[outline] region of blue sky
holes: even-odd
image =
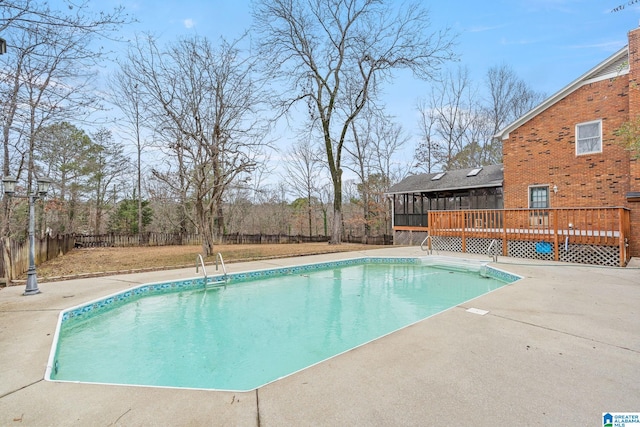
[[[640,2],[630,5],[635,0],[518,0],[485,2],[463,0],[424,2],[430,10],[433,28],[449,27],[459,35],[457,50],[461,63],[468,66],[474,76],[481,80],[489,66],[507,63],[535,89],[550,94],[558,90],[626,44],[626,33],[640,24]],[[222,36],[232,40],[251,25],[250,0],[184,0],[179,2],[166,0],[137,0],[121,3],[140,21],[124,31],[150,31],[167,40],[194,32],[215,39]],[[112,0],[107,2],[95,2],[103,7],[107,4],[118,4]],[[626,7],[617,13],[611,10],[621,5]]]
[[[424,2],[429,7],[433,29],[449,27],[458,35],[457,53],[461,64],[467,66],[475,83],[481,84],[489,68],[496,65],[507,64],[535,90],[550,96],[627,44],[627,32],[640,25],[640,0],[517,0],[484,2],[473,0]],[[122,4],[139,22],[122,30],[125,38],[137,31],[152,32],[166,42],[182,35],[193,33],[209,37],[213,42],[221,36],[229,40],[235,39],[251,26],[250,0],[183,0],[179,2],[168,0],[93,0],[97,9]],[[386,90],[385,100],[388,110],[411,136],[408,151],[418,142],[417,113],[415,107],[418,99],[428,95],[429,83],[414,80],[408,73],[402,73]],[[611,10],[621,6],[625,7],[616,13]]]
[[[482,2],[475,0],[456,1],[435,1],[426,3],[430,11],[433,28],[450,27],[458,36],[457,52],[461,63],[469,68],[474,81],[481,83],[489,67],[507,63],[535,90],[551,95],[578,77],[625,45],[627,32],[640,24],[640,2],[632,0],[517,0]],[[215,40],[221,35],[230,40],[235,38],[251,25],[250,0],[136,0],[121,3],[140,21],[124,31],[150,31],[167,41],[178,36],[195,32]],[[428,92],[428,83],[418,82],[403,74],[387,91],[389,107],[396,116],[411,114],[418,97]],[[119,3],[113,0],[95,3],[102,7]],[[624,6],[623,10],[616,12],[611,11],[618,6]],[[406,116],[400,119],[406,123]]]

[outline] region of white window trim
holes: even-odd
[[[550,186],[549,184],[541,184],[537,185],[529,185],[528,188],[527,199],[528,197],[528,208],[531,209],[547,209],[551,207],[551,203]],[[532,208],[531,203],[531,190],[534,188],[546,188],[547,192],[547,208]]]
[[[603,139],[602,135],[603,131],[602,124],[602,118],[597,120],[590,121],[588,122],[584,122],[576,124],[575,129],[575,152],[576,156],[580,156],[593,154],[602,153],[603,151]],[[600,146],[599,150],[579,153],[578,150],[579,145],[578,142],[578,126],[593,124],[594,123],[599,123],[599,130]]]

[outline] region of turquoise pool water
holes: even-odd
[[[245,276],[224,286],[205,290],[195,282],[183,289],[172,289],[152,294],[131,292],[126,302],[121,304],[94,304],[89,307],[107,307],[101,310],[81,308],[73,318],[63,316],[50,366],[50,380],[231,390],[250,390],[341,353],[505,285],[505,281],[484,277],[476,272],[454,271],[410,262],[382,263],[364,262],[302,270],[286,269],[285,274],[267,274],[255,279]]]

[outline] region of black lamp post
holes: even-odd
[[[26,196],[15,196],[15,187],[18,179],[10,177],[4,177],[3,180],[5,194],[10,197],[28,198],[29,204],[29,265],[27,275],[27,281],[24,295],[34,295],[40,293],[37,282],[37,277],[35,263],[35,211],[34,206],[37,199],[45,197],[50,187],[51,181],[47,179],[37,179],[36,190]]]

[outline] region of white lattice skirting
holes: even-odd
[[[559,257],[560,261],[575,263],[610,266],[620,266],[619,248],[615,246],[576,244],[569,244],[559,246]],[[507,240],[507,255],[511,257],[554,261],[553,243],[543,242]],[[462,252],[462,237],[431,236],[432,250],[439,251]],[[466,253],[487,254],[489,247],[494,240],[489,238],[467,238],[466,243]],[[491,253],[503,254],[502,240],[495,239],[496,243]]]
[[[425,231],[396,231],[394,234],[394,245],[401,245],[405,246],[420,245],[427,236],[428,233]]]

